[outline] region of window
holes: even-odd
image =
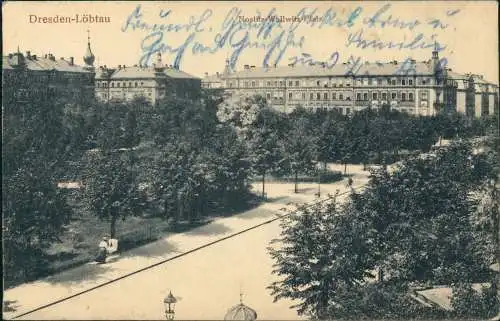
[[[328,100],[328,94],[326,91],[324,94],[324,100]]]
[[[314,94],[312,93],[310,93],[310,100],[314,100]]]
[[[270,93],[266,93],[266,97],[268,101],[269,100],[271,99],[271,94]]]
[[[120,83],[117,83],[117,87],[120,87]]]
[[[299,81],[295,81],[295,86],[299,86]]]
[[[144,82],[141,82],[141,86],[145,85],[144,84]]]
[[[321,95],[322,94],[318,93],[316,95],[317,100],[321,100]]]
[[[290,92],[288,96],[289,99],[292,99],[293,94]]]
[[[375,91],[372,95],[372,99],[374,100],[377,100],[377,94]]]
[[[343,94],[339,94],[339,100],[343,100]]]
[[[135,83],[135,87],[138,87],[138,83],[136,81]]]
[[[267,81],[267,86],[270,87],[271,87],[271,82],[269,81]]]
[[[362,100],[361,95],[361,93],[357,93],[357,97],[356,95],[358,101],[361,101]]]
[[[274,86],[277,87],[278,85],[278,81],[274,81]]]
[[[372,85],[372,78],[368,78],[368,85]]]
[[[123,87],[126,87],[126,82],[123,82]]]
[[[306,94],[304,93],[302,93],[302,100],[305,100],[306,98]]]
[[[280,81],[280,86],[284,86],[284,81]]]
[[[289,81],[288,84],[288,86],[293,86],[293,81]]]
[[[406,84],[406,80],[405,79],[401,79],[401,85],[405,86]]]
[[[132,82],[129,82],[129,87],[132,87]]]
[[[332,93],[332,100],[336,100],[336,93]]]
[[[387,100],[387,93],[382,93],[382,100]]]
[[[402,93],[401,98],[402,101],[406,101],[406,93]]]
[[[350,108],[346,108],[346,114],[349,114],[350,112]]]
[[[382,79],[378,78],[380,79],[377,79],[377,85],[382,85]]]
[[[364,93],[363,97],[364,99],[363,100],[367,101],[368,99],[368,93]]]
[[[395,100],[397,96],[397,94],[395,93],[393,93],[391,94],[392,100]]]
[[[100,83],[97,83],[97,88],[100,88]]]
[[[409,93],[408,95],[408,99],[409,101],[413,101],[414,99],[413,93]]]
[[[244,87],[249,87],[249,82],[244,82]]]
[[[391,85],[395,85],[394,86],[396,85],[396,80],[394,79],[391,80]]]
[[[252,87],[256,87],[256,82],[254,81],[252,81]]]
[[[316,82],[317,86],[320,86],[320,81],[318,81]]]
[[[412,86],[413,84],[413,79],[409,79],[408,81],[408,85]]]

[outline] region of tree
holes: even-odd
[[[277,169],[279,163],[282,158],[281,151],[279,147],[279,134],[278,130],[279,122],[276,118],[273,111],[267,108],[261,110],[255,123],[250,127],[246,135],[247,144],[253,169],[255,173],[262,176],[262,198],[265,198],[265,178],[267,173]]]
[[[52,243],[60,241],[60,237],[72,213],[72,209],[66,204],[66,196],[57,186],[57,182],[51,171],[45,171],[43,166],[50,168],[52,164],[46,162],[35,154],[25,160],[25,164],[9,175],[3,177],[2,198],[4,252],[6,274],[9,281],[19,278],[23,279],[39,275],[36,274],[45,267],[43,262],[44,252]]]
[[[420,311],[412,305],[407,295],[409,284],[448,284],[462,282],[482,282],[493,280],[487,268],[494,262],[495,250],[491,245],[495,242],[491,227],[490,214],[494,207],[487,201],[480,210],[476,195],[482,195],[484,182],[498,175],[498,170],[492,164],[496,158],[484,153],[473,153],[471,145],[466,142],[456,142],[429,155],[408,158],[390,173],[384,168],[372,170],[370,181],[361,193],[352,192],[348,199],[342,206],[322,205],[317,204],[310,209],[302,209],[284,219],[282,237],[276,241],[284,245],[280,248],[269,250],[275,261],[275,271],[282,279],[270,285],[276,300],[284,297],[301,300],[297,306],[299,314],[306,312],[319,319],[350,317],[376,318],[389,317],[415,317]],[[370,286],[366,279],[376,270],[380,271],[377,286]],[[397,296],[403,299],[387,305],[384,299]],[[483,217],[484,223],[479,223],[479,217]]]
[[[250,125],[256,121],[260,111],[267,105],[266,99],[259,95],[253,95],[246,93],[241,93],[239,92],[227,97],[218,105],[217,115],[219,122],[231,124],[239,133],[244,133]]]
[[[292,121],[291,128],[284,139],[282,152],[284,156],[282,163],[284,171],[294,175],[294,180],[295,184],[293,192],[298,193],[298,177],[299,173],[307,173],[312,171],[315,167],[317,159],[317,147],[316,143],[317,139],[314,135],[314,131],[310,128],[310,124],[306,118],[302,117],[293,119],[293,114],[291,115]]]
[[[136,171],[134,167],[134,156],[128,152],[122,153],[119,152],[99,151],[90,156],[83,182],[84,186],[84,197],[90,210],[101,219],[109,222],[110,226],[110,234],[111,238],[116,238],[116,224],[119,219],[125,220],[129,215],[138,215],[141,201],[141,196],[136,179]]]
[[[272,245],[269,249],[270,255],[275,261],[273,273],[279,276],[280,280],[272,283],[270,287],[275,301],[284,298],[298,299],[302,301],[291,308],[296,308],[299,314],[310,314],[313,318],[326,319],[333,316],[340,317],[349,315],[341,312],[345,308],[342,298],[347,292],[363,282],[364,278],[370,276],[369,270],[373,265],[373,259],[370,250],[371,229],[369,225],[358,221],[354,222],[350,215],[345,215],[344,211],[349,213],[351,209],[338,204],[335,197],[328,202],[307,207],[302,207],[297,211],[284,217],[281,224],[282,230],[280,238],[273,240]],[[331,305],[335,306],[335,312],[330,314]]]

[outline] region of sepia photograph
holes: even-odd
[[[500,145],[498,1],[2,1],[2,232],[3,320],[500,320]]]

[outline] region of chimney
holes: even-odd
[[[205,77],[208,77],[208,72],[206,72],[204,73]]]
[[[219,77],[219,72],[216,72],[216,76]]]
[[[70,65],[72,65],[73,67],[74,63],[74,57],[70,57],[69,59]]]
[[[253,65],[249,67],[252,69],[256,69],[254,68],[257,66]]]
[[[37,60],[37,55],[34,55],[31,57],[35,60]]]
[[[249,65],[247,64],[244,65],[244,70],[249,70]]]
[[[31,55],[30,51],[26,51],[26,55],[27,59],[31,59]]]

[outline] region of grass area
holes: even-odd
[[[45,258],[46,266],[38,266],[36,274],[27,279],[14,278],[6,276],[4,280],[6,288],[47,276],[93,261],[97,253],[99,243],[104,235],[109,234],[109,222],[100,221],[96,215],[92,215],[81,203],[78,189],[68,190],[68,203],[72,206],[74,213],[70,223],[66,226],[66,230],[60,237],[61,242],[55,243],[47,250]],[[249,200],[236,207],[221,209],[195,221],[183,221],[177,222],[147,213],[141,216],[130,216],[125,220],[116,222],[116,236],[119,241],[119,251],[123,252],[158,240],[170,233],[182,233],[210,223],[215,217],[235,215],[258,206],[262,200],[253,194]]]

